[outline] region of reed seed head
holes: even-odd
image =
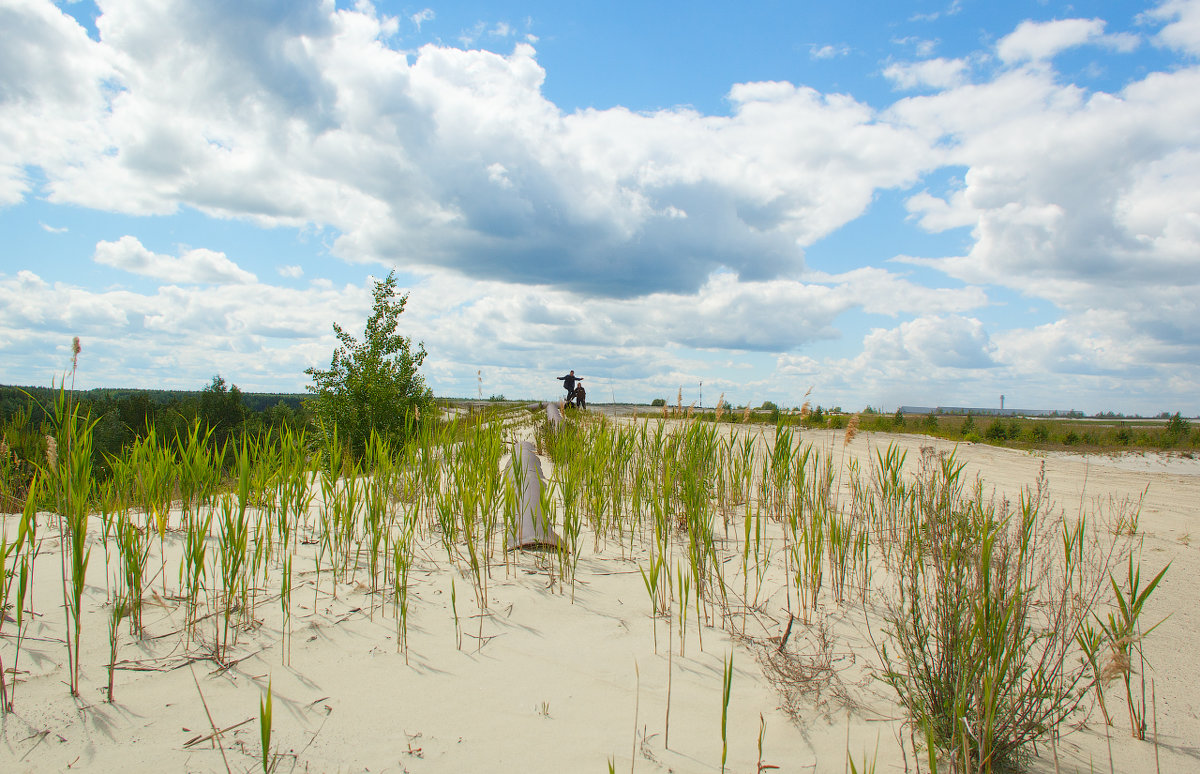
[[[748,423],[750,418],[751,412],[751,407],[749,403],[745,406],[742,417],[742,424]]]
[[[720,421],[724,413],[724,400],[723,402],[724,393],[722,392],[719,397],[717,403],[715,414],[715,421]]]
[[[56,471],[57,465],[57,443],[55,438],[50,435],[46,435],[46,457],[48,466],[51,471]]]
[[[77,367],[77,360],[81,350],[80,338],[76,335],[72,340],[72,371]]]
[[[850,420],[847,428],[844,440],[844,445],[849,445],[858,432],[860,416],[856,413]]]
[[[1106,684],[1131,672],[1132,667],[1127,647],[1119,645],[1129,638],[1124,638],[1112,644],[1101,671],[1101,682]]]

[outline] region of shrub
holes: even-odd
[[[988,426],[985,431],[984,436],[988,441],[997,442],[1001,442],[1007,439],[1008,435],[1008,430],[1004,423],[999,420],[993,420]]]
[[[666,400],[663,398],[656,398],[651,401],[650,405],[653,407],[664,407],[666,404]]]
[[[893,687],[919,733],[948,759],[951,771],[993,771],[1012,766],[1024,748],[1048,734],[1079,706],[1087,686],[1084,664],[1076,657],[1075,640],[1104,585],[1105,559],[1082,520],[1069,529],[1051,516],[1043,479],[1034,491],[1025,492],[1015,510],[984,497],[978,485],[970,496],[961,497],[960,468],[952,455],[925,461],[913,495],[916,512],[898,567],[898,595],[887,606],[888,636],[880,651],[887,669],[883,678]]]

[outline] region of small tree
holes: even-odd
[[[375,282],[373,311],[366,323],[363,340],[358,341],[335,322],[332,327],[341,345],[333,352],[330,369],[323,370],[313,367],[306,370],[315,383],[305,388],[316,396],[304,403],[327,434],[336,425],[339,436],[355,454],[363,454],[373,430],[386,437],[403,436],[407,422],[432,403],[432,395],[418,369],[427,354],[421,342],[413,350],[411,338],[397,335],[398,319],[408,299],[408,293],[396,298],[396,280],[392,271],[385,280]]]
[[[219,375],[214,375],[212,382],[201,391],[199,399],[198,413],[203,422],[214,431],[213,440],[218,447],[224,444],[242,424],[247,419],[248,411],[243,401],[242,394],[237,385],[227,386],[225,379]]]

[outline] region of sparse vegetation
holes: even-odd
[[[952,771],[1002,770],[1073,717],[1093,690],[1105,715],[1123,700],[1135,735],[1146,736],[1148,716],[1143,676],[1141,611],[1166,569],[1142,586],[1140,557],[1132,556],[1138,519],[1126,508],[1101,530],[1090,513],[1069,521],[1050,506],[1042,479],[1012,503],[987,496],[981,484],[966,480],[955,456],[924,452],[914,475],[899,447],[875,448],[873,456],[845,461],[855,435],[876,422],[955,437],[972,418],[918,418],[817,409],[778,413],[773,435],[753,423],[754,412],[717,411],[690,419],[617,422],[580,412],[556,429],[522,408],[494,406],[457,420],[410,423],[399,436],[373,431],[358,454],[349,453],[337,422],[311,438],[300,432],[241,434],[224,443],[197,421],[168,441],[152,423],[96,477],[88,435],[97,424],[64,393],[50,436],[23,492],[19,513],[0,532],[0,628],[0,704],[12,710],[23,637],[29,631],[34,563],[41,547],[39,504],[47,505],[62,564],[63,612],[56,637],[67,649],[66,691],[78,695],[89,673],[80,667],[86,572],[103,562],[108,630],[107,697],[122,687],[118,651],[126,618],[131,638],[175,638],[178,657],[227,669],[247,656],[244,639],[269,640],[277,663],[291,661],[292,606],[309,603],[361,594],[356,612],[394,618],[395,650],[421,664],[421,641],[409,639],[412,616],[440,615],[447,649],[452,616],[456,649],[478,653],[490,638],[483,627],[496,614],[494,576],[537,578],[538,588],[570,605],[591,582],[582,555],[620,557],[640,576],[649,601],[636,607],[651,620],[645,646],[658,655],[659,620],[666,626],[664,733],[668,732],[676,659],[697,659],[713,641],[754,649],[792,708],[797,694],[838,693],[837,633],[828,626],[831,611],[886,609],[887,628],[873,632],[879,650],[859,653],[892,689],[916,739]],[[545,530],[557,534],[552,546],[520,556],[509,550],[521,481],[504,478],[500,462],[513,439],[531,436],[555,465],[539,495]],[[722,662],[720,766],[729,757],[733,651]],[[1055,425],[1006,418],[990,421],[984,433],[1008,444]],[[269,683],[260,707],[261,765],[267,771],[277,762]],[[816,416],[824,427],[844,427],[840,449],[808,445],[800,432]],[[413,588],[439,567],[437,602]],[[143,608],[181,610],[171,632]],[[1103,682],[1122,676],[1125,695],[1104,694]],[[264,633],[262,608],[277,611],[278,629]],[[1124,584],[1110,577],[1115,556],[1128,565]],[[89,535],[88,515],[100,514]]]

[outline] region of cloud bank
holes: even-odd
[[[708,115],[685,106],[641,113],[619,108],[564,112],[542,93],[546,74],[533,47],[496,22],[481,27],[476,39],[508,40],[504,53],[431,44],[405,49],[405,33],[437,19],[429,8],[390,18],[365,3],[339,10],[329,3],[208,4],[135,0],[103,2],[96,39],[49,1],[0,3],[0,207],[32,201],[151,219],[196,211],[208,217],[329,234],[329,255],[379,275],[397,267],[416,283],[407,319],[431,349],[430,367],[451,393],[489,356],[512,390],[534,388],[536,370],[556,367],[539,353],[568,340],[579,365],[630,378],[646,394],[702,372],[719,353],[774,362],[756,382],[728,387],[767,391],[816,362],[830,388],[848,390],[859,402],[958,385],[969,394],[988,394],[997,381],[1022,378],[1053,398],[1052,374],[1079,375],[1081,394],[1099,400],[1114,383],[1175,379],[1168,401],[1195,391],[1200,353],[1194,329],[1200,280],[1200,82],[1196,28],[1200,3],[1169,0],[1142,12],[1142,33],[1110,32],[1103,18],[1025,21],[968,57],[886,62],[878,71],[903,94],[886,106],[783,81],[730,84],[725,115]],[[155,292],[46,283],[31,263],[0,273],[8,351],[34,360],[30,341],[78,330],[142,337],[147,349],[169,354],[186,339],[190,362],[220,365],[222,353],[258,353],[263,386],[328,356],[328,321],[365,315],[366,284],[335,289],[314,278],[305,289],[269,285],[223,252],[200,246],[165,255],[152,252],[132,233],[96,240],[89,258],[118,285],[130,275],[162,282]],[[932,234],[960,230],[965,248],[957,254],[848,256],[845,272],[814,272],[806,254],[824,239],[857,226],[889,191],[903,198],[911,226]],[[1171,69],[1138,74],[1110,94],[1066,82],[1052,66],[1058,54],[1083,47],[1118,58],[1145,44],[1179,54]],[[1056,322],[996,323],[1000,298],[1024,298],[1056,313]],[[806,347],[844,340],[847,315],[869,318],[847,345],[859,354],[809,359]],[[283,257],[272,265],[285,280],[322,276]],[[113,350],[111,379],[137,363]],[[839,46],[813,45],[813,57],[833,56]]]

